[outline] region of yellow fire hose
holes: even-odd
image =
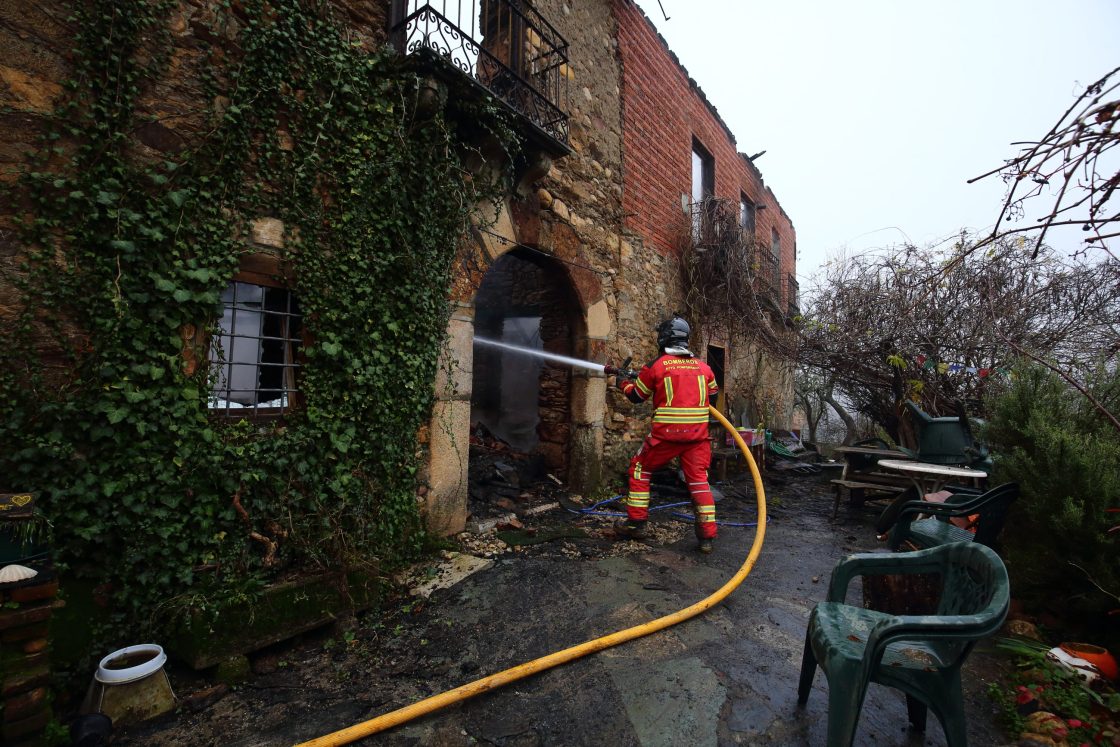
[[[708,597],[686,608],[646,623],[607,635],[508,669],[344,729],[301,743],[295,747],[332,747],[346,744],[407,722],[450,705],[498,688],[515,681],[582,657],[667,628],[696,616],[720,602],[739,586],[752,569],[761,551],[767,522],[765,496],[760,473],[749,449],[738,432],[725,417],[713,407],[709,407],[710,414],[728,430],[746,459],[752,474],[757,495],[758,519],[754,540],[747,558],[737,572],[718,590]]]

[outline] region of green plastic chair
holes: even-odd
[[[957,417],[932,417],[910,400],[903,403],[913,419],[917,433],[918,447],[914,455],[917,460],[929,463],[945,465],[964,465],[990,472],[992,462],[986,446],[975,441],[966,413],[961,409]]]
[[[880,553],[852,555],[840,562],[833,571],[826,601],[815,606],[808,625],[797,700],[802,705],[807,702],[817,665],[825,672],[829,685],[828,747],[847,747],[852,744],[868,684],[872,681],[905,692],[909,719],[916,731],[925,730],[927,708],[933,711],[943,727],[949,747],[967,746],[959,667],[978,640],[998,632],[1007,614],[1010,596],[1008,575],[1002,561],[990,548],[974,542],[948,544],[910,553]],[[896,616],[843,603],[852,577],[881,574],[932,574],[940,576],[941,588],[936,614]]]
[[[1019,484],[1011,482],[1002,484],[983,493],[958,489],[942,503],[913,500],[888,508],[879,522],[887,524],[886,515],[894,509],[898,516],[890,522],[888,544],[891,549],[898,549],[908,542],[920,549],[961,541],[974,541],[998,551],[997,543],[1011,505],[1019,496]],[[974,516],[978,516],[974,533],[950,523],[949,518]]]

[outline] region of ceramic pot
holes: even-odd
[[[1069,655],[1082,659],[1094,665],[1107,680],[1116,680],[1120,675],[1120,667],[1115,659],[1108,650],[1091,644],[1076,642],[1063,642],[1059,647]]]

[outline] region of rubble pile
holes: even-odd
[[[540,456],[517,452],[510,445],[494,435],[481,423],[475,422],[471,428],[468,477],[469,475],[470,518],[467,524],[474,532],[480,534],[495,529],[522,528],[526,517],[557,507],[557,494],[565,493],[562,481],[548,473]]]

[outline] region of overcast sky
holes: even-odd
[[[1083,89],[1120,64],[1120,0],[1069,0],[1063,4],[1030,0],[847,0],[660,0],[670,20],[666,21],[657,0],[636,0],[736,136],[741,153],[767,152],[755,162],[794,223],[798,237],[798,273],[804,290],[808,278],[829,258],[906,241],[926,245],[956,234],[962,228],[985,229],[998,217],[1005,188],[997,176],[969,186],[966,181],[996,167],[1018,150],[1010,143],[1043,136]]]

